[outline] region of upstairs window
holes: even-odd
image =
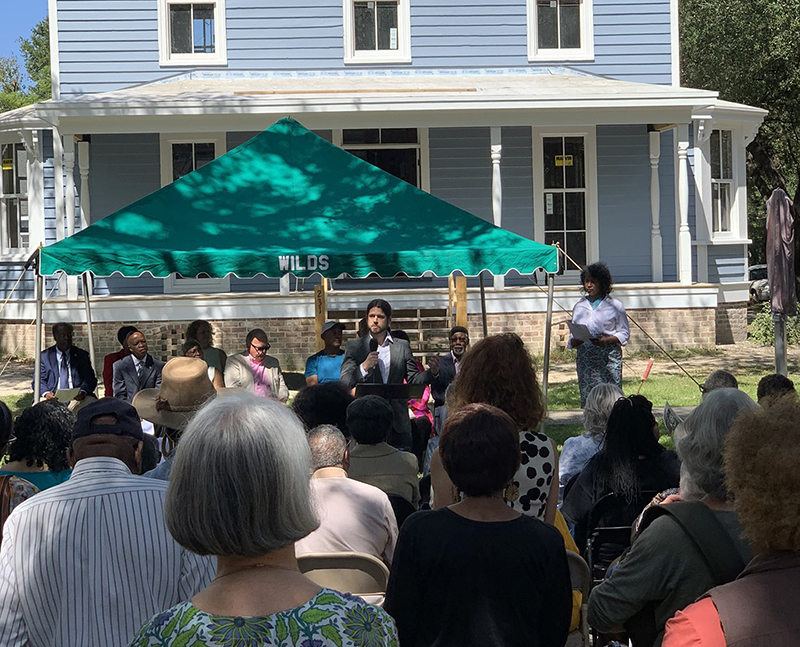
[[[27,194],[27,156],[23,143],[3,144],[0,148],[0,157],[2,165],[2,171],[0,175],[0,222],[3,250],[28,249],[30,244],[29,225],[29,216]]]
[[[593,56],[593,29],[592,0],[528,0],[528,17],[529,61],[568,61],[591,60]]]
[[[410,49],[410,0],[344,0],[344,63],[396,63],[411,62]]]
[[[188,2],[184,0],[158,0],[160,64],[193,66],[200,65],[226,65],[225,0],[217,0],[202,2]]]
[[[710,157],[712,200],[712,230],[713,234],[722,233],[728,233],[732,231],[732,205],[735,193],[735,183],[733,169],[733,143],[732,130],[714,130],[710,138]]]

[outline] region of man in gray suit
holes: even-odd
[[[127,336],[125,343],[131,353],[113,364],[113,396],[131,403],[137,392],[148,388],[159,388],[161,384],[162,370],[165,362],[153,358],[148,352],[146,337],[140,331],[134,331]]]
[[[393,338],[390,331],[392,309],[389,303],[382,299],[375,299],[367,305],[367,323],[369,331],[364,337],[348,342],[346,347],[341,370],[341,380],[349,388],[354,388],[360,383],[370,383],[401,384],[405,381],[410,384],[430,384],[439,372],[439,358],[435,356],[431,357],[429,370],[419,372],[407,341]],[[393,429],[387,442],[395,447],[410,450],[412,442],[411,431],[406,400],[391,400],[394,417]]]

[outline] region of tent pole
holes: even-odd
[[[483,336],[485,339],[488,335],[488,330],[487,317],[485,295],[485,286],[484,275],[482,271],[479,275],[480,293]]]
[[[774,314],[772,318],[774,323],[775,351],[775,372],[784,376],[788,375],[787,366],[786,341],[785,314]]]
[[[90,299],[90,276],[89,272],[83,272],[82,277],[83,291],[86,319],[89,350],[89,354],[93,370],[96,365],[95,358],[95,347],[92,322]]]
[[[35,342],[34,394],[33,399],[34,404],[40,401],[41,395],[41,364],[42,342],[43,310],[44,282],[40,271],[40,254],[36,260],[35,274],[36,294],[36,319]]]
[[[554,274],[548,273],[547,276],[548,289],[546,318],[544,336],[543,362],[542,385],[542,389],[545,412],[548,410],[548,395],[549,373],[550,351],[552,324],[554,293]]]

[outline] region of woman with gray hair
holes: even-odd
[[[192,599],[156,615],[140,631],[130,647],[166,646],[191,644],[209,647],[236,645],[312,645],[316,647],[350,647],[391,645],[397,642],[396,626],[386,613],[355,597],[317,586],[298,571],[293,544],[319,526],[310,501],[310,453],[302,425],[288,408],[271,400],[245,393],[216,399],[196,414],[184,433],[175,458],[164,511],[167,527],[179,545],[200,555],[217,555],[217,575],[210,585]]]
[[[589,460],[599,451],[606,431],[606,427],[611,410],[619,398],[624,397],[624,393],[617,385],[608,383],[601,383],[592,388],[587,398],[583,412],[584,432],[579,436],[568,438],[564,441],[563,447],[559,460],[560,497],[563,498],[564,489],[571,479],[579,474]]]
[[[681,478],[681,496],[693,498],[693,502],[670,503],[654,507],[655,515],[636,538],[630,550],[606,580],[593,589],[589,601],[589,623],[597,630],[604,633],[621,630],[626,626],[630,632],[649,633],[644,625],[651,624],[652,641],[633,641],[637,646],[651,644],[660,646],[666,621],[711,588],[723,583],[697,542],[715,547],[719,553],[729,555],[743,568],[751,556],[749,547],[743,538],[743,531],[726,488],[723,455],[725,439],[735,419],[742,413],[757,408],[755,402],[743,392],[732,388],[721,388],[709,393],[684,422],[686,435],[678,442],[678,455],[682,459]]]

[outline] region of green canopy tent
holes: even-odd
[[[444,277],[457,270],[473,277],[485,270],[500,276],[513,269],[527,274],[543,268],[550,275],[558,270],[557,248],[541,244],[502,229],[406,183],[322,139],[291,118],[284,118],[247,142],[193,172],[118,211],[66,239],[41,249],[37,266],[37,285],[42,286],[42,277],[60,272],[70,275],[103,276],[119,273],[130,278],[146,273],[162,278],[176,272],[185,277],[208,276],[216,279],[231,274],[243,278],[263,274],[269,277],[321,275],[326,278],[406,275],[419,276],[427,272]],[[37,314],[41,325],[42,290],[38,289]],[[89,297],[84,289],[88,318],[90,323]],[[37,354],[42,342],[37,338]]]

